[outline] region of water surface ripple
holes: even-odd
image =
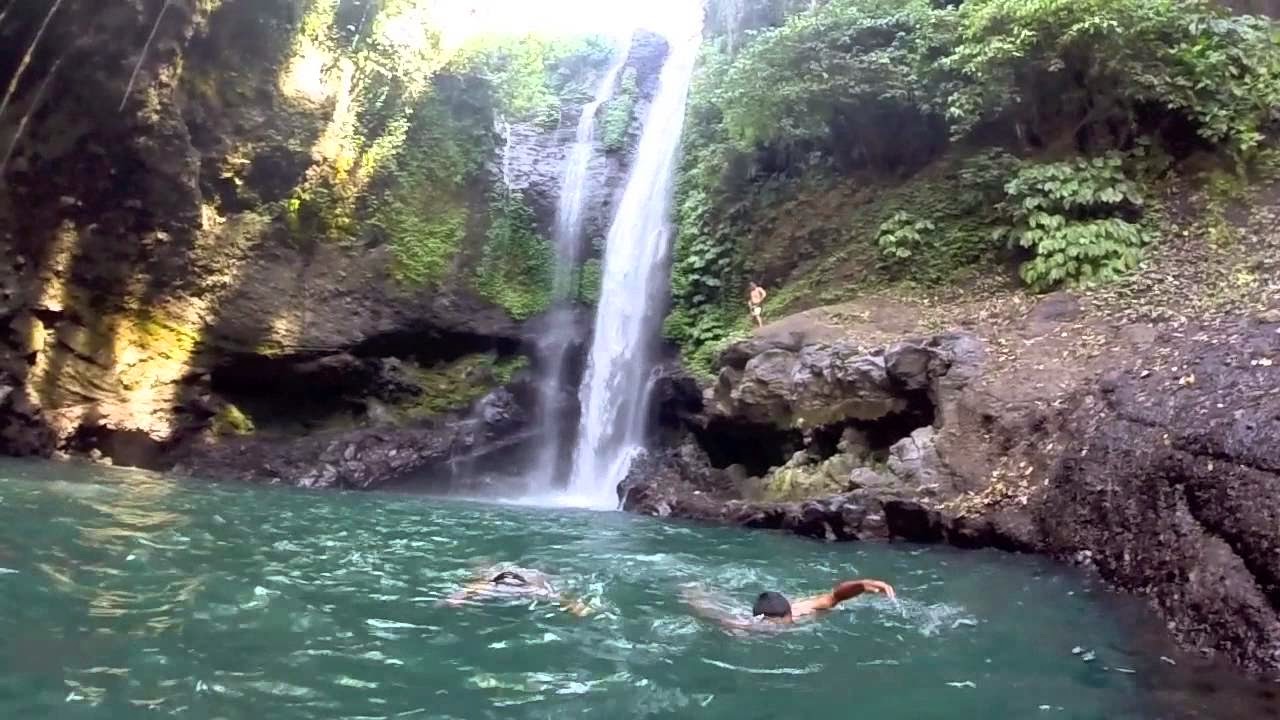
[[[183,484],[145,473],[43,464],[0,464],[0,718],[123,719],[158,715],[218,719],[651,717],[800,718],[815,713],[874,718],[1153,718],[1141,675],[1153,660],[1135,649],[1125,622],[1077,577],[1028,558],[875,545],[824,545],[776,535],[672,524],[618,514],[487,505],[382,495],[322,494],[246,487]],[[677,598],[684,583],[722,590],[741,608],[762,588],[801,596],[847,576],[879,576],[897,585],[902,601],[860,600],[823,620],[779,634],[737,639],[689,616]],[[478,568],[506,560],[546,570],[600,611],[578,620],[553,604],[530,602],[457,608],[438,605]]]

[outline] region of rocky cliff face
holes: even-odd
[[[164,465],[178,446],[213,444],[254,427],[278,438],[316,430],[398,425],[466,409],[484,391],[520,376],[512,367],[527,337],[537,332],[536,304],[513,305],[499,292],[506,275],[530,274],[503,264],[513,226],[527,222],[492,200],[501,183],[500,138],[483,79],[439,74],[409,112],[402,136],[379,126],[356,69],[336,91],[307,83],[335,82],[312,58],[318,4],[305,0],[136,0],[111,6],[67,0],[51,5],[17,4],[0,16],[0,67],[16,81],[0,112],[0,150],[7,150],[0,201],[0,324],[0,453],[45,456],[61,451],[102,453],[126,464]],[[523,180],[535,202],[526,244],[545,243],[563,130],[545,129],[535,139],[544,149]],[[654,72],[662,57],[641,43],[632,63],[640,74]],[[606,194],[625,164],[625,148],[595,182]],[[439,205],[404,212],[396,193]],[[442,147],[456,153],[422,162],[412,151]],[[449,119],[448,135],[427,143],[414,133],[442,132],[436,117]],[[345,97],[364,112],[340,122]],[[327,21],[345,27],[342,3]],[[410,97],[395,85],[379,93]],[[376,172],[372,158],[394,157]],[[336,67],[361,67],[344,55]],[[591,60],[581,72],[601,72]],[[249,404],[263,412],[246,419]]]

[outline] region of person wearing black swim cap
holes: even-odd
[[[558,602],[564,610],[580,617],[591,615],[595,611],[584,602],[563,593],[556,588],[551,576],[536,570],[514,567],[504,567],[485,570],[444,601],[447,606],[456,607],[492,599],[519,598],[543,599]]]

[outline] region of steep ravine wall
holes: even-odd
[[[405,100],[408,129],[398,136],[353,89],[347,96],[304,83],[317,11],[332,6],[336,24],[348,5],[306,0],[139,0],[111,5],[67,0],[50,16],[48,4],[16,3],[0,19],[0,75],[20,75],[0,120],[0,147],[16,137],[0,192],[0,453],[45,456],[61,451],[102,453],[124,463],[164,467],[170,451],[188,443],[214,444],[255,429],[254,419],[236,404],[255,398],[266,410],[257,423],[276,435],[411,424],[466,409],[489,389],[518,379],[525,338],[538,332],[537,274],[505,259],[536,257],[552,218],[559,144],[570,135],[577,98],[564,98],[561,121],[531,126],[525,137],[542,149],[514,196],[501,187],[500,89],[464,70],[439,69],[415,105]],[[631,63],[643,79],[657,72],[663,48],[639,41]],[[626,146],[613,153],[595,181],[605,197],[625,170]],[[555,71],[587,86],[605,58],[591,55]],[[345,98],[361,109],[334,140]],[[23,55],[47,17],[48,26],[27,60]],[[427,199],[416,206],[396,205],[400,196]],[[385,93],[410,97],[394,81]],[[374,172],[373,161],[386,155],[385,172]],[[343,198],[338,182],[358,188]],[[332,158],[332,145],[352,146]]]

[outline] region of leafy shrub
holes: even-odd
[[[681,221],[680,232],[677,238],[677,258],[673,272],[673,295],[688,307],[716,304],[725,298],[727,290],[734,284],[730,279],[735,269],[735,246],[731,232],[726,226],[714,230],[704,217],[706,197],[701,191],[695,191],[683,198],[679,208]]]
[[[618,91],[605,107],[602,128],[602,139],[604,148],[609,152],[619,152],[626,148],[627,137],[633,118],[638,95],[637,75],[634,68],[628,67],[622,77]]]
[[[683,348],[682,359],[684,366],[692,372],[705,378],[714,374],[714,363],[720,353],[731,343],[747,336],[745,307],[735,314],[733,309],[725,306],[711,307],[707,306],[695,309],[676,309],[666,319],[663,330],[664,337]]]
[[[1124,160],[1117,152],[1104,157],[1026,166],[1006,186],[1008,197],[1002,207],[1012,222],[1011,241],[1035,254],[1021,269],[1021,277],[1033,290],[1044,291],[1062,284],[1088,283],[1112,280],[1136,267],[1148,238],[1143,226],[1136,222],[1143,204],[1137,185],[1128,178],[1123,168]]]
[[[918,28],[925,6],[922,2],[884,2],[837,0],[815,10],[792,16],[783,26],[758,33],[722,70],[723,78],[715,96],[730,138],[740,148],[749,150],[766,143],[800,154],[821,147],[838,165],[855,166],[868,164],[891,165],[914,146],[934,144],[932,111],[919,95],[929,90],[920,74]]]
[[[936,224],[928,220],[921,219],[906,211],[899,211],[880,225],[877,235],[877,244],[885,257],[894,260],[905,260],[919,254],[927,243],[927,237],[937,230]]]
[[[1045,124],[1064,118],[1072,123],[1077,133],[1092,128],[1119,135],[1113,147],[1134,137],[1143,105],[1154,105],[1194,121],[1203,140],[1246,153],[1261,141],[1260,128],[1274,118],[1280,100],[1280,52],[1272,23],[1262,18],[1230,15],[1220,4],[1209,0],[980,0],[965,3],[959,10],[955,46],[940,65],[955,72],[959,83],[946,101],[955,134],[962,135],[979,123],[1006,115],[1044,136],[1049,134]]]
[[[548,241],[538,233],[535,215],[518,192],[496,194],[491,200],[491,224],[473,284],[481,295],[504,308],[515,319],[525,319],[547,308],[551,301],[553,265],[553,251]]]

